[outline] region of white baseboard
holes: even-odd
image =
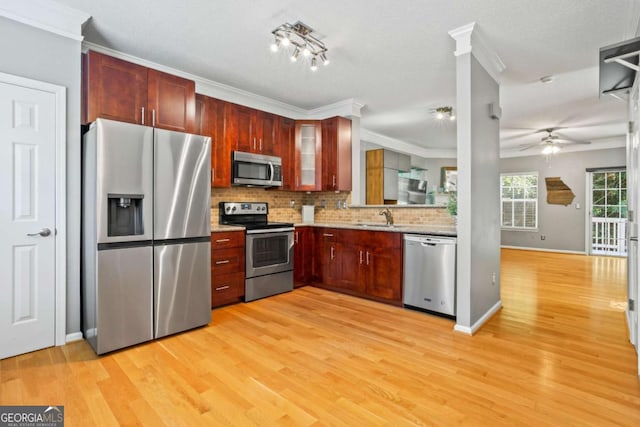
[[[71,333],[66,335],[66,343],[68,343],[81,340],[83,339],[83,336],[82,332],[74,332],[76,333]]]
[[[576,251],[556,249],[537,248],[533,247],[512,246],[506,245],[501,245],[501,248],[508,249],[535,251],[547,252],[564,253],[571,254],[586,255],[586,251]]]
[[[498,311],[502,308],[501,302],[500,300],[493,306],[470,327],[457,324],[454,327],[454,331],[460,332],[468,335],[472,335],[479,330],[481,326],[485,323]]]

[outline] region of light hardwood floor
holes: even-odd
[[[65,405],[66,425],[259,425],[354,425],[413,425],[640,426],[640,383],[636,374],[636,355],[628,340],[624,318],[625,288],[625,263],[623,259],[502,250],[502,309],[473,337],[455,333],[449,320],[308,287],[268,299],[216,309],[210,326],[97,358],[84,341],[0,361],[0,404]]]

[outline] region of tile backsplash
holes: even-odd
[[[211,203],[212,213],[212,221],[217,221],[218,215],[218,204],[222,201],[242,202],[257,201],[269,203],[269,221],[277,221],[298,223],[302,222],[302,205],[315,205],[315,223],[348,223],[359,222],[384,223],[384,217],[379,214],[381,207],[353,207],[343,208],[344,204],[349,207],[351,203],[351,193],[319,192],[310,193],[269,190],[258,188],[233,187],[231,188],[212,188]],[[454,219],[449,215],[444,207],[395,207],[389,205],[396,224],[447,225],[455,225]]]

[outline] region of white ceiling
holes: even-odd
[[[422,147],[438,149],[455,147],[455,124],[435,122],[429,111],[438,106],[455,105],[455,44],[448,31],[474,21],[486,44],[499,55],[507,68],[501,77],[502,148],[517,148],[521,144],[539,141],[543,134],[532,134],[533,130],[553,126],[565,126],[562,132],[566,137],[593,141],[592,149],[600,142],[623,138],[626,127],[626,105],[623,101],[598,97],[598,51],[600,47],[636,37],[640,17],[640,0],[350,0],[303,1],[299,0],[135,0],[57,0],[93,16],[83,31],[87,41],[301,108],[313,109],[350,98],[363,102],[361,126],[372,132]],[[300,20],[314,28],[328,47],[331,64],[314,73],[301,63],[291,64],[283,52],[274,53],[269,50],[272,29],[285,22],[293,23]],[[553,83],[541,84],[539,78],[548,75],[555,75]]]

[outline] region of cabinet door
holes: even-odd
[[[312,229],[305,227],[296,228],[294,234],[294,286],[297,287],[307,284],[311,281],[313,258],[313,253],[312,249],[313,245],[313,234]]]
[[[402,297],[402,242],[400,233],[375,232],[369,232],[366,240],[367,244],[365,249],[364,260],[366,274],[364,276],[365,292],[374,297],[383,298],[391,301],[400,302]]]
[[[278,155],[279,151],[276,140],[276,124],[277,116],[266,112],[258,111],[257,114],[257,128],[258,148],[258,152],[268,155]]]
[[[236,112],[235,115],[235,120],[237,120],[235,138],[236,140],[234,150],[246,152],[257,152],[257,141],[255,129],[255,110],[245,106],[235,105]]]
[[[195,130],[194,133],[206,136],[210,136],[209,128],[208,124],[209,120],[208,103],[208,97],[200,94],[196,94],[195,126]]]
[[[364,250],[360,245],[349,243],[342,243],[338,249],[337,257],[338,257],[340,264],[340,277],[339,286],[342,288],[358,292],[364,292],[364,286],[363,272],[364,264]]]
[[[321,146],[321,123],[318,121],[297,121],[295,135],[295,189],[301,191],[320,191],[322,186],[321,181],[322,157]]]
[[[209,118],[208,123],[210,135],[212,139],[212,187],[221,188],[229,188],[231,185],[231,160],[232,144],[233,138],[227,135],[234,133],[236,124],[233,119],[232,104],[209,97],[208,103],[209,111]]]
[[[195,84],[193,81],[155,70],[148,69],[148,104],[147,119],[145,122],[159,128],[189,133],[195,133]]]
[[[99,118],[104,118],[119,121],[140,124],[146,124],[143,112],[147,105],[147,68],[89,50],[86,58],[85,71],[83,84],[86,92],[84,124],[88,124]]]
[[[325,191],[351,191],[352,187],[351,166],[352,168],[351,135],[351,120],[341,117],[334,117],[322,121],[322,189]]]
[[[282,117],[278,120],[277,133],[278,144],[280,149],[279,154],[282,160],[282,164],[283,184],[282,189],[287,190],[295,190],[295,178],[296,174],[295,153],[295,121],[292,119]]]

